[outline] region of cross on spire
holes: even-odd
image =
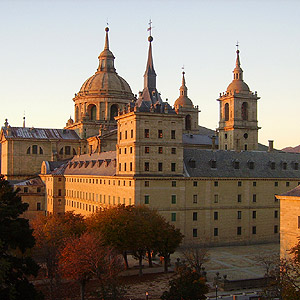
[[[153,27],[152,26],[152,21],[150,18],[148,25],[149,23],[149,26],[147,30],[148,32],[149,30],[149,36],[151,36]]]
[[[239,49],[239,44],[238,40],[236,44],[237,50],[238,51],[239,50],[238,47]]]

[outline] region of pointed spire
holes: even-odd
[[[236,55],[237,53],[236,62],[236,66],[233,72],[234,74],[234,78],[232,79],[237,80],[243,81],[243,71],[241,67],[240,66],[240,59],[239,54],[240,52],[237,48]]]
[[[187,90],[185,78],[185,73],[183,70],[182,75],[182,86],[180,88],[180,96],[184,96],[187,97]]]
[[[148,55],[146,69],[144,75],[144,88],[149,87],[147,88],[154,89],[156,88],[156,73],[154,69],[152,53],[152,45],[153,37],[150,35],[148,38],[149,44]]]
[[[109,29],[107,26],[105,29],[106,34],[105,39],[105,44],[104,49],[100,54],[98,58],[99,60],[99,65],[97,71],[98,72],[114,72],[116,71],[114,67],[114,58],[115,58],[113,54],[109,49],[109,40],[108,35]]]

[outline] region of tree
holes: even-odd
[[[165,291],[161,297],[162,300],[197,300],[206,299],[205,295],[208,291],[208,287],[205,283],[203,278],[196,272],[188,268],[183,268],[180,272],[178,277],[174,279],[169,282],[170,287],[169,291]]]
[[[21,300],[42,299],[42,295],[36,291],[33,285],[29,282],[27,277],[31,275],[36,276],[40,267],[35,262],[28,254],[29,250],[34,246],[35,240],[30,229],[28,220],[18,217],[27,210],[29,204],[22,203],[21,198],[17,196],[18,190],[14,191],[7,181],[4,179],[3,175],[0,175],[0,299],[15,300]]]
[[[56,288],[59,282],[58,263],[60,252],[64,245],[67,238],[74,236],[80,236],[86,229],[85,222],[83,216],[72,212],[67,212],[62,215],[53,215],[41,216],[35,219],[32,224],[34,231],[33,233],[36,239],[35,253],[37,258],[46,266],[47,275],[50,285],[50,299],[56,299],[55,291],[58,292]]]
[[[122,268],[121,262],[119,257],[112,248],[105,246],[100,236],[94,233],[86,233],[81,236],[68,239],[62,252],[59,260],[60,272],[64,278],[74,280],[80,284],[81,296],[81,300],[84,300],[85,296],[85,285],[91,278],[96,277],[100,282],[100,291],[110,291],[107,287],[109,284],[109,287],[114,286],[116,292],[115,279]]]

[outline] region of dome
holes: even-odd
[[[227,88],[227,92],[231,91],[234,92],[250,92],[250,90],[248,86],[244,81],[238,80],[233,80],[229,85]]]
[[[181,96],[175,101],[174,106],[190,107],[193,107],[193,103],[192,102],[188,97],[184,96]]]

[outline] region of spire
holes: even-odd
[[[180,88],[180,96],[183,96],[187,97],[187,89],[185,79],[185,73],[183,70],[182,75],[182,86]]]
[[[99,60],[99,65],[96,73],[101,72],[114,72],[116,71],[114,67],[114,58],[115,58],[113,54],[109,49],[109,42],[108,33],[109,29],[107,26],[105,29],[106,34],[105,39],[105,44],[104,49],[100,54],[98,58]]]
[[[153,37],[151,36],[152,24],[151,20],[150,19],[148,31],[150,31],[148,39],[149,43],[148,57],[147,61],[146,70],[144,76],[144,88],[156,89],[156,74],[154,69],[152,53],[152,45]]]
[[[243,71],[241,67],[240,66],[240,59],[239,54],[240,52],[237,48],[236,55],[237,53],[236,62],[236,66],[233,72],[234,74],[234,78],[232,79],[236,80],[243,81]],[[238,45],[237,46],[238,48]]]

